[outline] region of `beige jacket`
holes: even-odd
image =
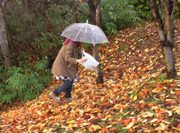
[[[65,77],[69,77],[70,79],[74,79],[75,77],[75,76],[77,69],[77,61],[76,61],[78,57],[78,51],[73,43],[74,42],[71,42],[66,45],[63,45],[58,54],[53,64],[52,69],[52,74],[61,76]]]

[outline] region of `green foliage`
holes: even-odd
[[[44,56],[46,55],[50,58],[54,59],[59,49],[60,49],[65,38],[60,36],[62,30],[67,25],[64,25],[65,21],[68,26],[73,21],[66,22],[66,15],[70,8],[66,5],[61,6],[49,5],[48,9],[44,10],[44,4],[38,4],[42,6],[39,6],[34,3],[26,3],[24,6],[22,2],[16,1],[14,2],[10,2],[7,4],[5,12],[7,21],[10,26],[10,29],[13,40],[12,40],[14,44],[18,47],[19,53],[20,56],[22,53],[21,59],[23,60],[27,60],[24,58],[28,57],[28,58],[36,56],[36,59],[40,59]],[[28,54],[28,56],[24,56],[29,50],[30,52],[36,55],[32,55]],[[29,10],[26,6],[27,4],[31,7]],[[35,61],[33,57],[31,61]],[[49,52],[50,50],[52,51],[53,49],[53,52]]]
[[[122,51],[126,51],[124,50],[129,46],[124,45],[126,46],[122,46],[118,51],[118,52]]]
[[[147,0],[130,0],[131,2],[131,4],[133,4],[135,8],[136,12],[137,10],[138,12],[141,17],[141,18],[151,20],[152,18],[152,14],[149,3]]]
[[[152,13],[149,2],[146,0],[130,0],[131,4],[134,5],[136,12],[137,10],[139,14],[142,19],[152,20],[151,19],[153,18]],[[180,0],[177,0],[177,2],[175,8],[175,18],[176,18],[180,17]],[[157,5],[159,5],[159,3],[157,0]],[[161,14],[161,10],[159,10],[160,12]]]
[[[4,82],[0,83],[0,96],[1,94],[0,101],[3,103],[11,103],[11,101],[17,98],[18,99],[20,99],[26,102],[26,101],[31,100],[38,96],[40,93],[40,92],[44,90],[47,85],[50,81],[51,76],[50,69],[47,69],[48,61],[48,59],[44,59],[44,61],[39,61],[35,66],[35,70],[27,68],[17,67],[19,68],[14,67],[10,67],[0,75],[1,79],[2,78],[6,80]],[[1,66],[0,69],[1,71]]]
[[[162,76],[161,74],[157,80],[160,82],[161,82],[167,78],[167,75],[166,74],[162,74]]]
[[[102,0],[102,11],[103,27],[105,28],[105,32],[109,34],[116,34],[118,30],[134,24],[139,24],[137,23],[141,20],[140,19],[138,16],[138,12],[136,12],[133,5],[130,5],[129,0],[118,1],[116,0]]]
[[[180,18],[180,0],[177,0],[177,2],[175,8],[175,18]]]

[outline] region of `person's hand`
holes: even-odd
[[[78,64],[79,63],[83,63],[87,61],[87,59],[77,59]]]
[[[82,54],[84,50],[85,51],[84,47],[82,47],[81,52]]]

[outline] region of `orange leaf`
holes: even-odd
[[[123,105],[119,108],[122,109],[120,108],[125,109],[126,109],[126,106],[123,106]]]
[[[162,133],[162,130],[158,130],[158,133]]]
[[[47,108],[49,106],[47,104],[43,104],[42,107]]]
[[[171,100],[167,100],[169,101],[166,101],[166,105],[171,103]]]
[[[157,120],[158,125],[163,119],[164,118],[161,118]]]
[[[162,111],[159,109],[157,109],[157,113],[161,113]]]
[[[89,104],[88,107],[91,107],[92,105],[93,104]]]
[[[102,105],[106,106],[104,105],[107,105],[107,102],[104,103]]]
[[[145,106],[146,105],[141,105],[141,108],[144,108]]]
[[[145,92],[146,95],[149,91],[149,89],[146,89]]]
[[[155,106],[157,104],[155,103],[149,103],[148,106],[151,107]]]
[[[81,4],[83,0],[79,0],[79,1]]]
[[[99,117],[99,119],[105,118],[101,115],[97,117]]]
[[[180,122],[177,126],[177,128],[180,128]]]
[[[160,87],[159,83],[156,87],[158,90]]]
[[[102,128],[102,132],[105,132],[109,133],[109,130],[106,128]]]
[[[128,132],[133,132],[132,128],[130,128],[129,127]]]
[[[117,129],[118,128],[114,127],[109,130],[113,131]],[[107,132],[109,133],[109,131]],[[108,129],[107,128],[107,130],[108,130]]]
[[[154,51],[157,47],[153,47]]]
[[[142,68],[143,70],[148,68],[145,67]]]
[[[166,99],[166,97],[164,97],[160,99],[162,100],[162,101]]]
[[[134,118],[134,122],[135,124],[138,123],[138,116],[135,120]]]
[[[172,87],[174,87],[177,86],[173,83],[169,85]]]
[[[82,124],[79,120],[76,124],[79,126]]]
[[[176,94],[180,95],[180,91],[176,91]]]
[[[126,126],[129,126],[127,125],[131,122],[130,119],[127,119],[123,120],[123,121]]]
[[[118,85],[113,86],[116,88],[120,88],[122,86]]]

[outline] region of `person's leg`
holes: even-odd
[[[65,96],[66,98],[70,98],[71,96],[72,86],[73,82],[71,81],[70,80],[71,83],[70,88],[69,86],[66,90]],[[70,84],[70,83],[69,82],[69,84]]]
[[[67,79],[69,80],[63,80],[64,84],[60,86],[54,90],[54,93],[57,97],[62,91],[66,90],[66,92],[67,96],[71,96],[72,84],[71,80]]]
[[[68,83],[71,84],[66,90],[65,96],[66,98],[66,102],[70,102],[75,99],[71,96],[72,86],[73,82],[71,81]]]
[[[71,80],[63,80],[64,84],[55,89],[49,96],[51,98],[56,102],[59,103],[60,102],[58,97],[57,96],[63,91],[67,89],[67,94],[70,96],[71,95],[72,84]],[[69,89],[70,87],[71,89]]]

